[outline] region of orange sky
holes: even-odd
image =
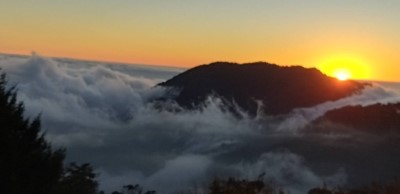
[[[290,0],[275,1],[263,0],[233,1],[228,2],[220,0],[188,1],[171,0],[167,1],[87,0],[56,1],[52,0],[6,0],[0,2],[0,52],[26,54],[35,51],[43,55],[98,60],[190,67],[215,61],[230,61],[241,62],[264,61],[285,65],[300,65],[319,68],[327,74],[333,75],[336,70],[342,68],[349,69],[354,79],[368,79],[394,81],[400,81],[400,57],[397,53],[400,49],[400,27],[399,23],[400,13],[400,1],[392,0],[381,1],[375,0],[343,0],[331,1],[309,0],[304,1]]]

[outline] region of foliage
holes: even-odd
[[[385,184],[377,183],[372,183],[368,185],[358,188],[346,190],[337,189],[317,188],[312,189],[307,193],[310,194],[400,194],[400,180],[396,180]]]
[[[74,164],[76,163],[71,163],[65,170],[63,176],[60,181],[55,192],[59,194],[96,194],[98,191],[98,184],[95,179],[97,175],[94,171],[93,167],[88,163],[80,165]]]
[[[124,185],[121,192],[115,191],[110,194],[156,194],[156,191],[152,190],[146,191],[144,192],[142,187],[138,184],[133,185],[131,184],[127,185]]]
[[[260,178],[256,180],[236,179],[231,177],[226,180],[220,179],[214,179],[210,186],[210,193],[208,194],[267,194],[284,193],[282,190],[276,189],[271,185],[265,184],[263,180]]]
[[[58,149],[53,151],[49,143],[45,141],[44,134],[40,131],[41,127],[40,118],[38,117],[32,121],[24,117],[24,107],[23,103],[17,101],[16,87],[7,88],[7,80],[6,76],[3,72],[0,76],[0,193],[5,193],[9,194],[16,193],[43,194],[48,193],[57,182],[62,174],[63,162],[65,155],[64,149]]]
[[[309,194],[332,194],[335,193],[330,190],[325,188],[313,188],[315,189],[311,189],[308,193]]]

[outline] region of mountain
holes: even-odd
[[[311,107],[324,102],[339,99],[361,91],[368,84],[351,81],[340,81],[335,78],[329,77],[314,68],[306,68],[299,66],[280,66],[264,62],[247,63],[243,64],[224,62],[217,62],[206,65],[202,65],[188,70],[158,85],[165,87],[172,87],[178,89],[178,94],[173,98],[177,103],[182,106],[189,109],[198,107],[206,100],[208,96],[213,95],[220,97],[227,106],[234,110],[233,106],[236,104],[242,109],[253,115],[257,112],[258,105],[257,101],[262,102],[265,114],[271,114],[275,115],[288,113],[295,108],[306,107]]]
[[[333,130],[337,130],[339,126],[360,132],[373,134],[377,135],[400,134],[400,103],[393,104],[376,104],[364,107],[360,106],[349,106],[329,111],[323,116],[314,121],[312,124],[314,130],[322,130],[327,131],[326,123],[334,123]]]

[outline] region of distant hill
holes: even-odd
[[[336,126],[339,125],[350,128],[353,130],[375,134],[377,135],[400,134],[400,103],[395,104],[388,104],[384,105],[380,104],[376,104],[364,107],[360,106],[349,106],[329,111],[323,116],[314,121],[312,124],[314,126],[313,130],[327,130],[326,123],[334,123]],[[334,125],[333,130],[338,129]]]
[[[225,62],[217,62],[206,65],[202,65],[188,70],[158,85],[165,87],[174,87],[181,91],[174,99],[177,103],[186,108],[195,108],[202,104],[207,97],[212,94],[222,98],[225,104],[232,107],[234,102],[244,110],[251,114],[255,114],[257,110],[257,99],[263,103],[265,113],[274,115],[287,113],[295,108],[306,107],[310,107],[327,101],[336,100],[353,94],[361,91],[367,84],[361,83],[354,81],[340,81],[335,78],[329,77],[314,68],[306,68],[299,66],[288,66],[284,67],[264,62],[260,62],[241,64]]]

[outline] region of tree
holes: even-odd
[[[276,192],[278,193],[282,193],[284,192],[280,190],[276,190],[271,186],[273,185],[267,185],[260,179],[249,181],[251,180],[242,179],[244,180],[236,179],[231,177],[226,180],[218,179],[214,179],[210,186],[210,194],[264,194],[271,194]]]
[[[309,194],[332,194],[333,192],[328,189],[324,188],[313,188],[315,189],[311,189],[308,193]]]
[[[132,185],[134,184],[129,184],[127,185],[123,185],[122,188],[121,192],[117,191],[114,191],[110,194],[155,194],[158,193],[154,190],[152,190],[144,191],[143,187],[138,184]]]
[[[50,145],[44,138],[44,134],[41,130],[40,118],[38,116],[32,121],[24,117],[24,107],[23,103],[17,101],[16,87],[7,88],[7,79],[5,74],[1,72],[0,77],[0,193],[17,194],[27,193],[32,194],[46,194],[50,192],[61,176],[63,167],[63,162],[65,155],[65,150],[59,149],[53,151]]]
[[[97,175],[94,171],[93,167],[88,163],[80,165],[74,164],[76,163],[71,163],[65,170],[63,176],[60,181],[55,193],[60,194],[96,194],[98,191],[98,183],[95,179]]]
[[[134,185],[128,184],[130,185],[127,185],[123,186],[123,190],[124,189],[126,194],[142,194],[143,188],[139,185],[138,184]]]

